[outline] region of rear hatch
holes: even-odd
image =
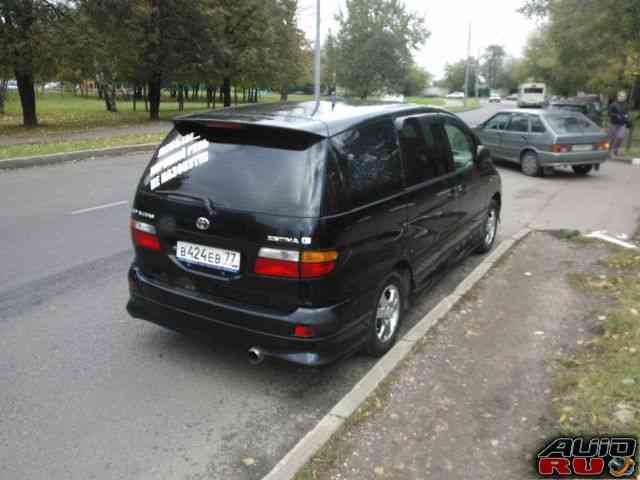
[[[174,129],[157,151],[140,181],[134,204],[132,223],[156,233],[158,244],[149,248],[134,239],[137,265],[146,276],[171,288],[195,292],[212,299],[240,305],[256,305],[281,312],[293,310],[300,302],[299,282],[292,279],[264,277],[253,272],[260,249],[285,242],[299,249],[300,239],[310,237],[320,213],[326,141],[324,137],[315,133],[233,121],[185,119],[177,122]]]
[[[547,113],[545,117],[547,122],[551,128],[556,134],[556,143],[563,145],[570,146],[572,151],[607,150],[609,145],[605,145],[607,140],[607,136],[601,128],[580,112],[560,111]]]

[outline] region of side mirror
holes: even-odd
[[[479,145],[477,148],[476,160],[476,164],[481,167],[486,165],[490,165],[492,162],[491,152],[487,147],[483,145]]]

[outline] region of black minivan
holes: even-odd
[[[129,272],[130,299],[126,308],[131,315],[180,331],[210,335],[248,347],[250,360],[258,364],[266,355],[305,365],[323,365],[362,348],[373,355],[382,355],[394,344],[411,292],[427,286],[435,271],[471,252],[488,252],[495,241],[501,204],[501,181],[488,153],[471,130],[457,116],[442,110],[407,104],[324,102],[269,104],[188,115],[175,120],[174,128],[155,153],[138,186],[131,216],[131,230],[136,256]]]

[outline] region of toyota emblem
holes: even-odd
[[[208,230],[210,226],[210,222],[207,218],[203,217],[199,217],[196,222],[196,227],[200,230]]]

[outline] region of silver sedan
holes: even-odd
[[[493,158],[515,162],[521,165],[523,173],[533,176],[542,175],[547,169],[555,167],[571,167],[576,174],[585,175],[608,159],[609,146],[607,136],[603,130],[581,113],[565,111],[550,111],[534,109],[503,110],[475,128],[481,140],[491,151]]]

